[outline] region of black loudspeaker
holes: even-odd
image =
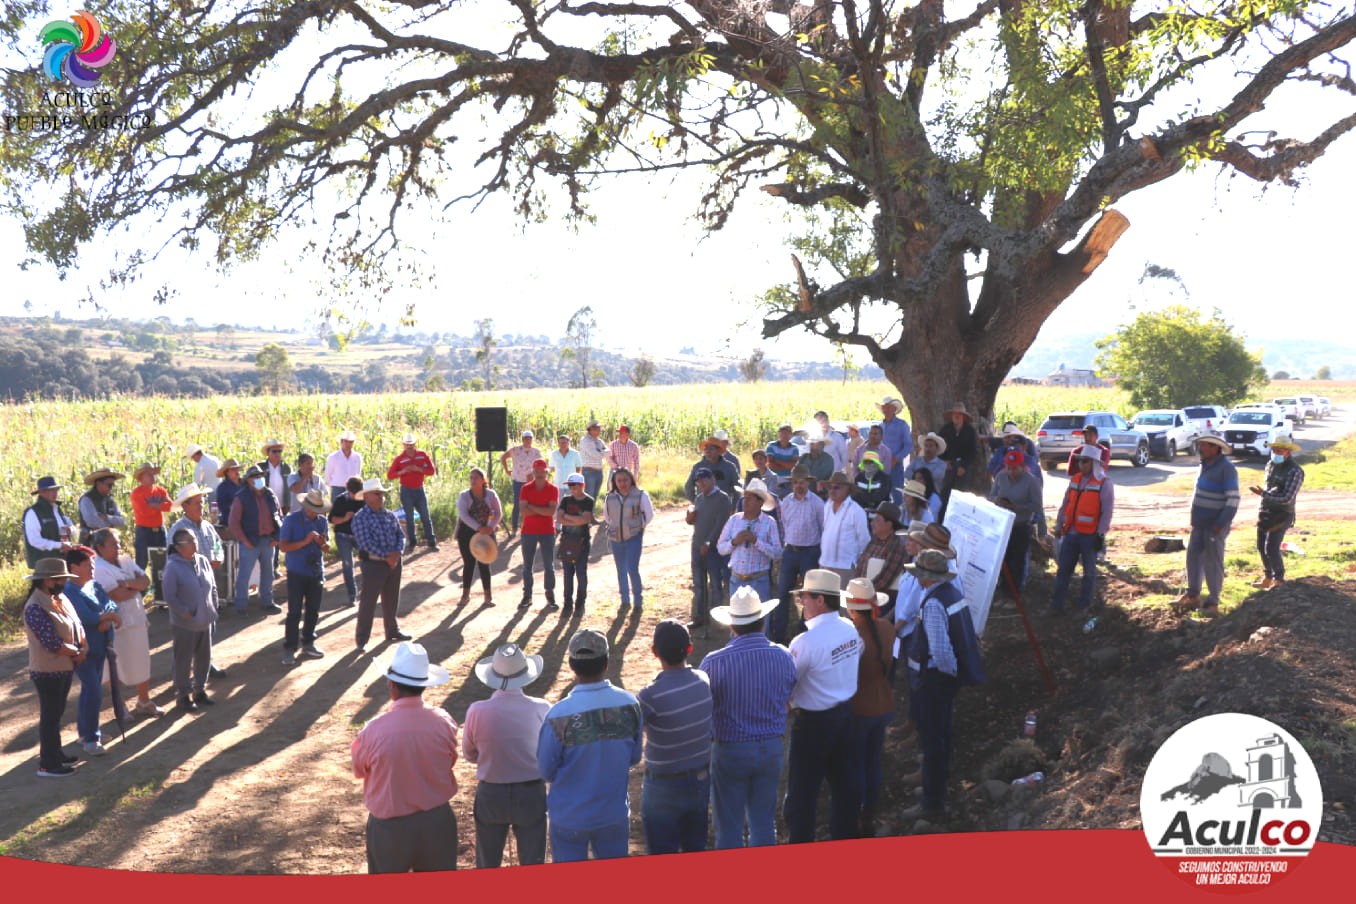
[[[479,407],[475,409],[476,452],[501,452],[507,450],[507,407]]]

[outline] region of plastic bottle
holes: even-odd
[[[1027,738],[1035,738],[1037,729],[1037,712],[1033,710],[1027,713],[1024,723],[1023,730],[1023,736]]]
[[[1043,772],[1038,771],[1014,780],[1010,783],[1014,787],[1035,787],[1042,783],[1045,777]]]
[[[1084,624],[1082,629],[1084,634],[1089,634],[1093,632],[1099,622],[1096,616],[1090,618]]]
[[[1297,555],[1305,555],[1303,548],[1288,541],[1283,541],[1280,548],[1282,552],[1286,552]]]

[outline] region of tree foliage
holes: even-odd
[[[755,383],[764,378],[767,374],[769,366],[765,358],[764,351],[760,348],[753,351],[748,358],[740,361],[738,368],[741,376],[746,382]]]
[[[1331,379],[1331,368],[1327,365],[1322,365],[1316,369],[1314,380],[1326,381]]]
[[[646,387],[653,379],[657,369],[654,361],[646,355],[642,355],[635,362],[628,373],[628,377],[633,386],[640,387]]]
[[[476,349],[475,356],[483,371],[482,384],[484,389],[493,389],[492,377],[497,369],[494,365],[493,360],[494,351],[498,344],[494,329],[494,322],[492,318],[485,318],[474,321],[476,329],[475,336]]]
[[[1203,320],[1198,310],[1176,305],[1159,313],[1144,313],[1112,335],[1098,341],[1097,365],[1100,373],[1113,375],[1120,386],[1128,391],[1134,404],[1143,408],[1176,408],[1195,403],[1212,403],[1229,407],[1248,398],[1269,383],[1258,354],[1251,353],[1216,310],[1209,320]]]
[[[265,390],[277,394],[285,391],[292,386],[294,381],[293,366],[284,347],[276,343],[269,343],[257,352],[255,358],[255,365],[260,377],[261,385]]]
[[[741,195],[756,188],[782,201],[802,227],[792,271],[766,295],[765,336],[801,329],[865,349],[900,389],[917,423],[937,423],[945,405],[962,400],[987,415],[998,387],[1052,312],[1090,276],[1130,224],[1112,206],[1125,196],[1207,162],[1256,181],[1289,183],[1356,125],[1350,102],[1356,88],[1344,57],[1356,33],[1352,7],[1315,0],[1078,0],[971,0],[968,6],[936,0],[691,0],[670,4],[503,0],[295,0],[141,2],[109,0],[98,11],[118,39],[117,71],[92,112],[119,127],[17,131],[0,144],[0,199],[22,221],[31,253],[64,268],[108,232],[146,222],[147,248],[123,254],[115,279],[146,264],[165,243],[205,249],[223,264],[251,258],[291,226],[348,300],[381,296],[401,267],[402,216],[420,233],[436,207],[505,191],[527,219],[548,216],[557,198],[574,218],[587,218],[587,191],[603,175],[704,166],[711,178],[695,207],[708,228],[721,228]],[[50,12],[46,0],[13,0],[0,18],[0,30],[23,65],[5,72],[6,98],[22,112],[52,112],[35,33]]]
[[[579,368],[579,388],[588,388],[591,384],[596,385],[600,382],[601,372],[592,366],[592,354],[597,325],[591,306],[583,306],[573,314],[568,322],[561,356],[563,360],[571,361]]]

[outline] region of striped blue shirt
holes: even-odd
[[[1239,482],[1236,468],[1226,455],[1219,454],[1209,463],[1202,461],[1191,504],[1190,523],[1193,528],[1211,528],[1224,529],[1230,526],[1240,503]]]
[[[655,773],[672,773],[704,768],[709,765],[712,718],[712,694],[707,676],[702,671],[688,667],[681,669],[665,669],[658,674],[652,683],[637,693],[644,720],[645,741],[644,756],[647,769]]]
[[[359,550],[373,557],[383,558],[392,553],[402,553],[404,549],[405,537],[395,513],[389,510],[374,511],[365,504],[354,516],[351,522],[355,541]]]
[[[725,647],[711,652],[703,659],[700,668],[708,676],[713,700],[713,734],[715,740],[725,743],[741,743],[779,737],[785,733],[789,700],[797,679],[794,661],[786,647],[771,643],[761,631],[732,638]]]

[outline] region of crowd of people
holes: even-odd
[[[920,769],[896,780],[919,787],[918,802],[902,818],[945,819],[954,701],[961,687],[984,681],[984,667],[944,515],[951,493],[972,487],[981,443],[989,444],[990,501],[1015,513],[1003,564],[1007,586],[1015,595],[1025,583],[1031,543],[1058,543],[1051,614],[1064,612],[1076,564],[1084,567],[1076,611],[1095,606],[1097,562],[1115,511],[1108,450],[1091,429],[1070,456],[1068,488],[1049,526],[1037,449],[1015,424],[981,439],[963,405],[953,405],[940,429],[913,437],[898,399],[885,398],[879,421],[836,430],[824,411],[799,430],[788,424],[743,467],[723,430],[705,437],[685,483],[691,539],[691,619],[659,622],[650,647],[661,671],[638,695],[614,686],[605,677],[616,653],[596,630],[576,629],[567,644],[573,689],[553,705],[522,692],[542,674],[542,659],[508,643],[473,669],[494,694],[469,708],[462,727],[443,708],[423,703],[422,690],[451,680],[397,622],[403,562],[415,547],[420,523],[428,549],[438,550],[424,486],[438,469],[409,433],[384,479],[397,482],[403,518],[385,504],[396,488],[365,474],[354,434],[346,431],[318,474],[309,453],[289,466],[277,439],[261,444],[262,459],[247,466],[191,446],[195,480],[172,494],[158,483],[159,468],[148,462],[133,471],[133,555],[119,541],[127,523],[112,493],[124,475],[106,466],[88,473],[73,523],[61,507],[59,481],[41,477],[23,519],[32,590],[23,614],[39,707],[40,777],[72,776],[81,757],[66,754],[58,732],[74,677],[80,679],[77,730],[85,757],[104,754],[99,719],[106,665],[113,681],[137,689],[136,715],[164,715],[152,698],[146,607],[151,551],[166,549],[157,589],[170,613],[175,707],[190,714],[211,706],[212,637],[220,617],[247,615],[253,589],[261,613],[284,613],[273,597],[277,553],[287,571],[282,663],[325,657],[316,643],[326,552],[337,556],[348,605],[356,607],[354,646],[366,651],[380,601],[384,639],[396,645],[387,672],[392,706],[360,732],[352,745],[353,772],[365,781],[368,868],[374,872],[455,868],[457,824],[448,802],[458,789],[451,770],[459,755],[476,764],[476,865],[498,866],[511,828],[523,863],[556,861],[625,855],[628,847],[628,770],[646,761],[640,816],[651,853],[704,850],[712,821],[716,848],[776,843],[777,788],[786,769],[781,808],[789,842],[814,840],[820,786],[829,784],[828,837],[873,836],[884,777],[882,754],[886,727],[902,708],[917,733]],[[512,482],[511,517],[480,468],[471,469],[456,506],[463,605],[477,577],[488,605],[500,534],[520,537],[523,611],[533,606],[534,566],[540,556],[546,610],[574,620],[585,614],[594,527],[605,533],[616,568],[619,614],[644,611],[640,551],[655,508],[639,481],[639,450],[624,425],[609,445],[595,420],[575,448],[563,433],[548,457],[528,429],[500,459]],[[1225,540],[1239,502],[1238,478],[1223,439],[1203,437],[1187,555],[1188,588],[1177,605],[1209,610],[1218,606]],[[1265,571],[1254,584],[1264,590],[1285,581],[1280,549],[1303,477],[1291,443],[1276,443],[1263,486],[1257,540]],[[692,635],[726,626],[731,639],[691,667]],[[557,557],[564,581],[563,608],[555,600]]]

